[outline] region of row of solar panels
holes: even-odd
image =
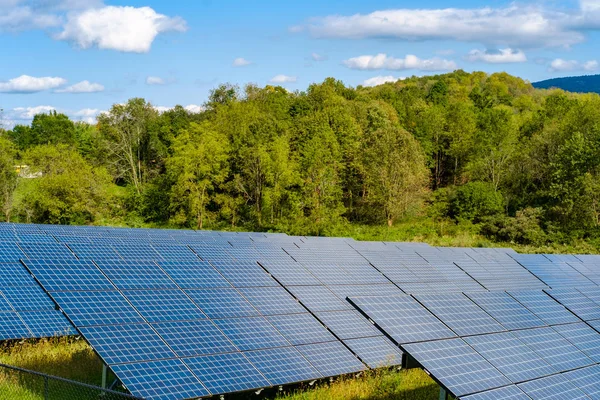
[[[367,243],[344,239],[294,238],[281,235],[201,233],[212,240],[189,240],[197,233],[185,231],[121,230],[115,236],[109,228],[41,227],[35,229],[55,240],[35,245],[25,240],[19,241],[20,256],[86,338],[133,393],[150,398],[181,398],[190,393],[195,396],[243,390],[259,385],[268,386],[352,372],[371,366],[399,363],[400,353],[345,301],[345,297],[431,292],[485,291],[496,288],[546,288],[545,284],[515,261],[516,253],[503,249],[446,249],[417,244]],[[176,382],[184,393],[177,393],[168,376],[181,378]],[[577,258],[587,268],[594,271],[594,261]],[[70,239],[66,246],[57,244],[57,237]],[[11,235],[28,236],[14,227]],[[288,364],[276,357],[287,354]],[[551,269],[556,260],[545,259]],[[316,349],[311,355],[308,347]]]
[[[349,300],[367,317],[456,398],[473,400],[492,399],[597,399],[600,394],[600,288],[586,289],[581,290],[573,289],[514,292],[498,292],[390,297],[358,297]]]

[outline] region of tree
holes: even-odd
[[[52,111],[47,114],[44,113],[35,115],[31,124],[31,129],[35,140],[35,144],[74,144],[76,140],[75,129],[75,124],[71,121],[67,115],[54,111]]]
[[[167,161],[168,172],[175,177],[171,193],[171,208],[174,215],[173,222],[183,225],[191,222],[196,229],[203,229],[210,213],[209,205],[216,200],[217,189],[225,182],[229,172],[227,163],[229,155],[230,147],[226,136],[213,128],[210,123],[205,122],[200,124],[192,123],[189,129],[182,131],[173,143],[173,154]]]
[[[4,215],[5,221],[10,222],[10,218],[13,206],[13,194],[17,184],[17,174],[15,168],[15,152],[14,145],[0,133],[0,207],[2,210]]]

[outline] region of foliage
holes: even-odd
[[[64,153],[61,173],[48,173],[37,179],[18,178],[17,190],[3,190],[4,220],[69,223],[106,223],[135,226],[164,226],[285,232],[301,235],[329,235],[355,227],[373,226],[382,236],[395,225],[422,223],[424,217],[443,230],[460,230],[469,223],[468,232],[483,233],[488,240],[511,241],[525,245],[557,243],[600,243],[600,95],[534,89],[529,83],[504,73],[490,75],[457,71],[446,75],[415,77],[374,87],[351,88],[332,78],[309,86],[306,91],[291,93],[280,87],[249,85],[243,89],[224,83],[213,90],[202,112],[192,113],[179,106],[162,113],[142,98],[115,105],[98,119],[98,125],[70,122],[66,116],[54,112],[36,116],[31,126],[17,126],[6,132],[0,164],[2,182],[14,182],[10,166],[42,160],[33,156],[42,147],[46,153]]]

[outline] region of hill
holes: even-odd
[[[592,92],[596,93],[600,93],[600,75],[589,75],[587,76],[580,76],[557,78],[542,81],[531,84],[536,88],[540,89],[559,88],[566,91],[584,93]]]

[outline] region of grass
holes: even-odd
[[[390,370],[370,371],[354,378],[341,378],[331,383],[319,383],[314,387],[306,385],[279,393],[267,392],[266,398],[272,400],[432,400],[438,399],[439,388],[422,370]],[[0,363],[14,366],[99,386],[101,382],[102,363],[85,341],[71,338],[55,338],[49,339],[7,343],[0,345]],[[23,374],[8,372],[0,368],[0,399],[23,400],[43,400],[43,380]],[[75,399],[79,400],[97,398],[74,392],[73,397],[67,397],[65,390],[56,390],[54,400]],[[235,398],[246,399],[246,394]],[[260,398],[253,395],[252,398]]]

